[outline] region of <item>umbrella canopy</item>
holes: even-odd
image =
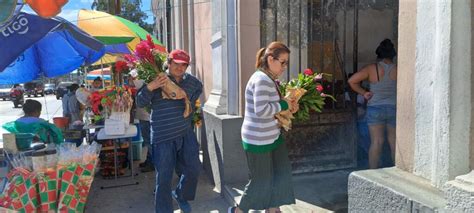
[[[5,26],[3,33],[0,34],[0,56],[0,84],[8,84],[28,82],[37,78],[42,74],[48,77],[54,77],[68,73],[76,69],[82,65],[87,65],[93,63],[102,57],[105,52],[105,48],[103,44],[78,28],[69,22],[61,18],[48,19],[44,19],[36,15],[25,13],[20,13],[10,24]]]
[[[134,40],[139,41],[140,39],[144,40],[146,39],[146,35],[150,33],[145,30],[138,25],[126,19],[103,12],[90,10],[82,9],[78,11],[78,20],[77,24],[81,29],[90,34],[107,45],[112,44],[119,44],[128,43]],[[157,44],[161,44],[155,37],[153,41]]]
[[[98,69],[88,72],[88,73],[86,77],[87,80],[93,80],[97,77],[100,77],[104,79],[102,80],[111,80],[111,67],[106,67],[102,69]]]
[[[129,54],[133,52],[137,44],[142,40],[146,40],[146,34],[151,34],[137,24],[126,19],[103,12],[82,9],[78,11],[78,21],[77,23],[78,27],[103,42],[107,46],[106,55],[99,61],[96,63],[113,63],[117,60],[116,54]],[[152,38],[160,51],[166,52],[166,49],[156,38]],[[124,48],[125,46],[128,51],[128,53]],[[116,50],[120,49],[120,51]]]

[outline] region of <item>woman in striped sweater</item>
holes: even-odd
[[[250,172],[250,179],[246,187],[238,207],[230,207],[228,213],[235,213],[246,212],[250,209],[259,210],[265,209],[268,212],[279,212],[279,206],[296,203],[292,186],[291,167],[288,157],[288,152],[286,146],[280,133],[280,126],[275,118],[275,114],[284,110],[289,110],[294,113],[298,110],[298,104],[294,101],[286,100],[281,97],[275,80],[285,71],[288,65],[288,61],[290,50],[282,42],[273,42],[265,48],[259,50],[256,57],[256,67],[257,71],[252,75],[247,84],[245,94],[245,115],[241,131],[242,137],[242,144],[247,156],[248,165]]]

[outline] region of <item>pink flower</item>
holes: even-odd
[[[134,64],[135,63],[137,59],[132,55],[128,54],[124,55],[124,58],[126,62],[130,64]]]
[[[322,92],[323,90],[323,86],[319,84],[317,86],[316,84],[316,89],[318,92]]]
[[[147,61],[151,63],[154,63],[154,57],[152,53],[152,47],[150,47],[147,41],[142,41],[136,46],[135,53],[136,55],[139,59]]]
[[[306,68],[308,69],[305,69],[303,73],[304,73],[304,75],[310,76],[308,75],[313,75],[313,71],[309,68]]]
[[[147,34],[146,38],[148,39],[146,40],[150,48],[154,48],[155,45],[150,34]]]
[[[314,79],[315,80],[321,80],[323,78],[323,74],[321,73],[319,74],[317,74]]]
[[[322,96],[320,97],[326,97],[328,96],[324,93],[319,94]]]

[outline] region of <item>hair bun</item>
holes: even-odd
[[[388,48],[393,48],[394,46],[394,45],[391,41],[390,39],[384,39],[380,44],[381,47]]]

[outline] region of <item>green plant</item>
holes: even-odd
[[[297,78],[293,79],[286,83],[279,83],[279,89],[282,95],[282,96],[286,96],[287,89],[292,88],[301,88],[306,90],[306,93],[300,98],[299,102],[299,110],[293,115],[296,121],[305,121],[309,120],[310,115],[310,111],[321,112],[325,103],[325,99],[329,98],[336,102],[334,97],[323,92],[323,87],[320,82],[323,78],[330,79],[331,74],[319,73],[314,72],[310,69],[306,69],[303,73],[298,74]]]

